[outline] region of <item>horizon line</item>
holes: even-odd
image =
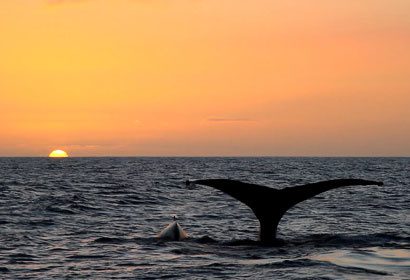
[[[90,156],[70,156],[64,159],[71,158],[410,158],[410,155],[94,155]],[[1,156],[0,154],[0,158],[49,158],[49,156]]]

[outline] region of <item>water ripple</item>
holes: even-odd
[[[0,269],[5,278],[38,279],[52,278],[89,279],[156,279],[175,278],[204,279],[208,278],[235,279],[335,279],[403,279],[409,275],[410,259],[410,179],[408,175],[410,159],[406,158],[92,158],[59,160],[32,158],[2,158],[0,162]],[[250,209],[219,191],[204,186],[189,190],[184,185],[185,179],[216,178],[240,179],[277,188],[335,178],[353,177],[385,181],[385,187],[357,187],[331,191],[297,205],[285,215],[279,226],[279,242],[273,246],[262,246],[257,241],[258,223]],[[183,242],[165,242],[156,239],[155,235],[171,221],[173,215],[177,215],[179,222],[191,237]]]

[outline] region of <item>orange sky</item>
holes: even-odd
[[[287,1],[263,0],[125,0],[1,0],[0,6],[0,156],[47,156],[52,149],[64,149],[72,156],[204,155],[339,156],[410,156],[410,0],[309,0]]]

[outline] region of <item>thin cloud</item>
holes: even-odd
[[[52,5],[58,5],[68,3],[75,3],[84,2],[88,0],[47,0],[47,4]]]
[[[210,122],[253,122],[254,120],[247,118],[225,118],[214,117],[206,119]]]

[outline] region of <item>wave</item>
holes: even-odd
[[[73,211],[65,208],[54,206],[48,205],[50,206],[48,206],[44,209],[49,212],[60,213],[58,214],[72,215],[77,213]]]
[[[250,239],[244,239],[218,240],[206,235],[198,237],[190,237],[183,241],[171,241],[161,240],[154,236],[142,237],[134,237],[130,238],[122,237],[114,237],[104,236],[95,238],[92,242],[94,243],[111,244],[134,243],[142,245],[153,245],[181,243],[193,243],[203,245],[218,245],[230,247],[242,246],[261,247],[295,248],[313,247],[318,248],[343,248],[350,247],[354,248],[369,247],[373,247],[398,248],[403,249],[410,248],[410,237],[400,235],[393,233],[376,233],[378,234],[360,235],[354,235],[354,236],[339,234],[316,234],[297,239],[289,240],[284,240],[278,239],[275,243],[269,244],[263,244],[256,240]]]
[[[45,226],[50,226],[55,225],[55,222],[51,219],[35,219],[27,222],[28,225],[33,226],[40,226],[38,227]]]
[[[354,235],[332,234],[316,234],[307,236],[302,238],[289,241],[288,242],[293,245],[313,245],[316,247],[344,247],[348,246],[355,247],[368,247],[372,246],[389,247],[397,247],[401,248],[410,246],[410,237],[397,234],[397,233],[386,232],[384,233],[377,233],[365,235]]]
[[[289,240],[283,240],[279,239],[275,242],[271,244],[263,244],[256,240],[248,239],[234,239],[227,241],[220,241],[208,236],[204,236],[196,238],[190,237],[188,241],[201,244],[217,244],[227,246],[250,246],[273,247],[282,247],[297,246],[302,247],[311,245],[318,248],[331,247],[370,247],[375,246],[393,248],[410,248],[410,237],[399,235],[395,233],[375,233],[377,234],[361,235],[353,235],[355,236],[339,234],[320,234],[310,235],[299,239]]]
[[[260,264],[256,267],[271,268],[277,269],[284,268],[313,267],[317,266],[334,268],[339,271],[346,273],[359,273],[379,275],[384,275],[382,276],[390,275],[390,273],[383,271],[375,270],[366,268],[349,266],[343,266],[339,265],[326,261],[321,261],[304,258],[299,258],[301,259],[276,261],[271,263],[265,264]]]
[[[36,258],[35,256],[27,254],[21,253],[15,253],[17,254],[13,254],[9,255],[10,261],[9,259],[9,263],[13,264],[14,263],[20,263],[33,262]]]
[[[7,268],[5,267],[0,267],[0,272],[3,273],[7,273],[11,271]]]
[[[119,244],[126,243],[132,241],[129,239],[124,238],[106,237],[100,237],[92,241],[95,243],[112,244]]]
[[[67,259],[77,259],[81,260],[86,259],[98,259],[107,258],[110,256],[104,255],[70,255],[72,256],[68,256]]]

